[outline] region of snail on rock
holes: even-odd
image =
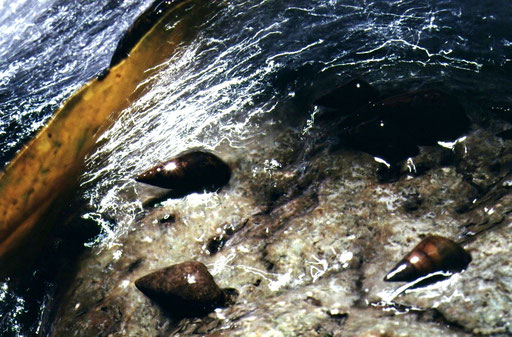
[[[472,259],[470,255],[460,245],[449,239],[435,235],[429,235],[424,239],[410,252],[385,276],[384,281],[393,282],[410,282],[433,273],[438,272],[456,273],[462,271],[468,266]]]
[[[238,294],[235,289],[220,289],[204,264],[196,261],[188,261],[182,263],[170,266],[151,273],[137,280],[135,284],[138,289],[155,302],[174,317],[180,319],[186,317],[199,317],[207,314],[216,308],[223,307],[233,304]]]
[[[230,166],[212,153],[200,151],[191,151],[183,154],[159,164],[137,176],[136,181],[163,188],[170,189],[173,197],[182,197],[193,192],[200,193],[206,191],[212,192],[218,190],[229,182],[231,175],[231,171]]]

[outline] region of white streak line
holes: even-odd
[[[310,48],[323,43],[325,41],[321,39],[304,47],[298,50],[294,51],[286,52],[274,55],[274,56],[267,58],[266,63],[269,63],[275,59],[279,57],[285,56],[298,54]]]

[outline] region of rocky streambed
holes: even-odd
[[[200,194],[194,193],[179,199],[169,199],[144,209],[126,232],[108,245],[91,249],[81,258],[77,274],[69,286],[54,324],[53,335],[58,336],[507,336],[512,333],[510,308],[512,268],[510,264],[510,213],[512,206],[510,167],[512,163],[512,142],[494,135],[505,124],[495,119],[484,127],[473,124],[472,129],[449,150],[440,146],[422,147],[419,155],[404,165],[397,182],[379,182],[377,172],[381,164],[366,153],[329,146],[320,139],[329,131],[329,124],[304,122],[301,127],[276,122],[265,134],[247,140],[244,147],[219,146],[213,150],[232,167],[232,176],[227,186],[217,192]],[[161,308],[136,288],[135,281],[150,272],[189,260],[202,261],[221,288],[234,288],[238,295],[231,306],[216,309],[202,317],[178,319]],[[429,233],[460,241],[473,258],[466,270],[442,281],[418,288],[399,289],[405,283],[386,283],[383,278],[397,262]]]
[[[31,0],[26,0],[18,17],[11,6],[6,27],[24,21],[28,28],[0,42],[2,55],[13,55],[4,60],[6,112],[0,132],[6,160],[25,142],[16,130],[29,128],[33,134],[62,100],[91,77],[95,77],[67,101],[50,123],[5,169],[0,187],[4,187],[1,260],[19,274],[0,282],[0,335],[11,336],[501,336],[511,336],[510,194],[512,165],[509,16],[509,4],[487,1],[470,4],[454,1],[420,5],[415,1],[368,2],[348,1],[213,1],[191,0],[97,4],[89,6],[63,6],[53,0],[38,8],[52,8],[48,15],[24,17],[35,10]],[[115,49],[106,26],[119,21],[134,22]],[[104,71],[107,59],[81,73],[86,57],[74,53],[86,46],[88,54],[109,54],[110,68]],[[170,172],[187,173],[176,182],[160,184],[168,190],[149,186]],[[405,268],[423,272],[403,282],[390,282]],[[15,46],[10,40],[32,42],[35,49]],[[137,19],[128,17],[144,7],[149,9]],[[34,73],[52,81],[34,81]],[[416,279],[434,271],[436,278]],[[68,52],[64,58],[55,40]],[[66,18],[62,31],[54,28]],[[66,148],[62,156],[50,157]]]

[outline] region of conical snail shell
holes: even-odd
[[[136,287],[147,296],[176,317],[194,317],[204,315],[216,308],[226,306],[226,294],[218,286],[204,264],[196,261],[188,261],[158,270],[139,279],[135,283]]]
[[[208,152],[196,151],[192,151],[181,155],[159,164],[136,177],[137,181],[164,188],[170,189],[176,194],[183,196],[193,192],[214,191],[227,184],[231,176],[231,169],[226,163],[216,156]]]
[[[384,280],[390,282],[397,282],[404,281],[409,282],[432,273],[440,271],[449,272],[459,272],[466,268],[471,261],[471,256],[461,246],[449,239],[435,235],[430,235],[424,239],[408,254],[387,274]]]

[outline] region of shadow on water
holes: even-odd
[[[56,311],[67,286],[75,274],[78,258],[88,250],[85,244],[100,234],[100,229],[95,221],[80,218],[83,211],[83,200],[76,200],[57,216],[55,229],[51,234],[51,238],[46,243],[34,261],[18,261],[29,266],[37,267],[23,268],[15,275],[2,283],[2,301],[0,301],[0,335],[5,337],[12,336],[49,336],[52,323],[55,317]]]

